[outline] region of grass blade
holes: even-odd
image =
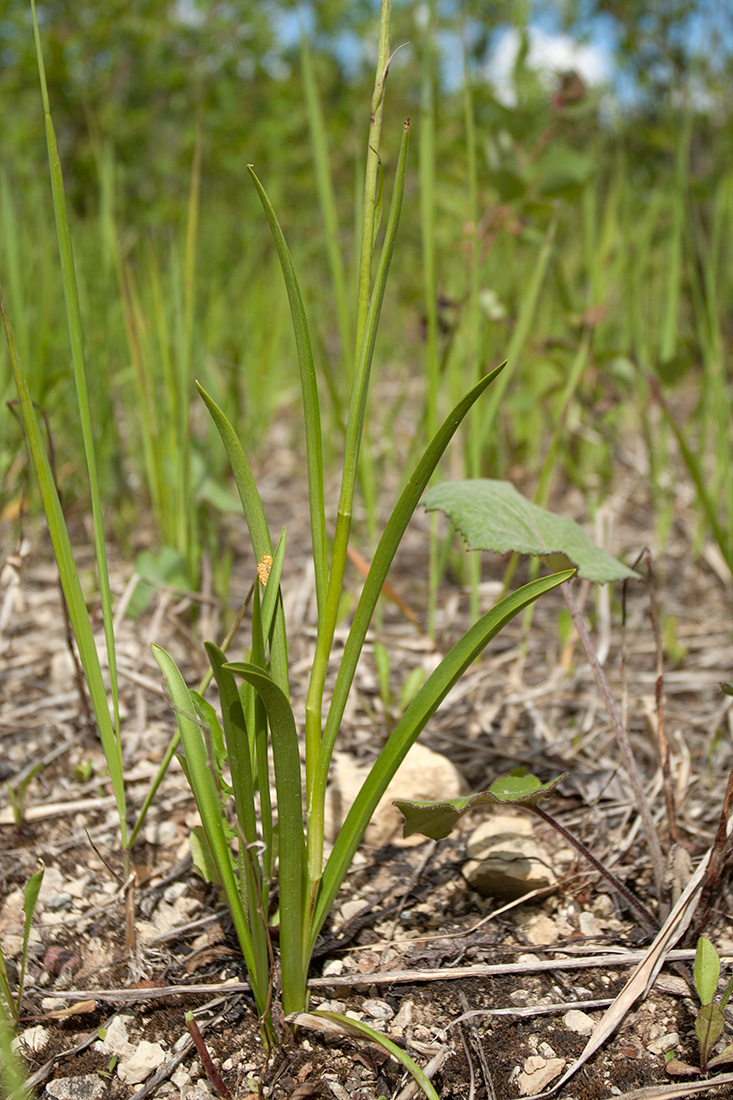
[[[38,67],[43,102],[52,192],[75,384],[91,498],[97,570],[110,680],[110,688],[114,720],[115,755],[120,756],[119,709],[117,676],[111,593],[109,581],[101,499],[97,470],[90,404],[86,376],[81,318],[75,269],[69,229],[62,172],[51,113],[35,5],[35,0],[31,0]],[[123,815],[120,821],[123,849],[127,846],[125,821]],[[105,756],[113,748],[110,744],[104,746]]]
[[[112,784],[120,823],[123,848],[127,847],[125,794],[120,747],[112,721],[98,653],[63,512],[25,374],[19,357],[14,334],[3,295],[0,289],[0,309],[30,454],[37,480],[62,587],[96,721]]]
[[[328,578],[322,439],[317,382],[312,349],[305,309],[290,252],[273,208],[265,191],[251,165],[247,167],[265,212],[278,253],[289,299],[298,356],[305,427],[311,532],[317,601],[320,615],[324,612]]]
[[[271,678],[255,665],[247,663],[231,663],[224,667],[243,678],[257,690],[265,705],[269,719],[278,803],[280,910],[281,935],[280,940],[284,1008],[286,1013],[297,1009],[304,996],[307,966],[304,944],[307,934],[304,881],[305,858],[300,759],[295,722],[288,698]]]
[[[249,975],[258,1011],[262,1013],[266,1005],[267,983],[266,974],[262,975],[257,970],[258,961],[232,864],[232,855],[224,828],[224,819],[219,796],[209,764],[206,747],[195,713],[195,708],[191,694],[176,664],[164,649],[154,644],[153,654],[163,674],[175,712],[185,754],[190,782],[210,847],[215,859]]]
[[[241,444],[231,424],[223,412],[201,385],[197,383],[198,390],[213,420],[223,442],[235,479],[256,560],[260,563],[265,556],[273,557],[273,546],[261,499],[250,467]],[[287,640],[284,614],[280,603],[275,617],[274,636],[272,650],[272,672],[274,680],[287,695],[288,688]]]
[[[342,594],[352,516],[353,500],[357,479],[359,452],[365,418],[370,371],[381,310],[400,217],[406,172],[409,129],[409,119],[404,126],[391,209],[378,271],[372,296],[351,397],[346,437],[341,488],[326,602],[324,614],[319,616],[318,636],[306,704],[306,787],[310,803],[322,734],[322,702],[329,658]],[[310,880],[316,882],[321,870],[316,873],[315,864],[309,863]]]

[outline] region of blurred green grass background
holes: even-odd
[[[412,117],[414,143],[401,226],[374,369],[388,379],[371,432],[366,490],[396,464],[394,420],[414,400],[411,379],[427,378],[427,397],[412,411],[416,444],[478,376],[508,357],[500,392],[472,415],[461,456],[448,458],[450,476],[521,474],[546,500],[551,487],[577,486],[593,511],[610,493],[626,443],[642,437],[654,499],[654,538],[662,546],[674,519],[675,479],[669,474],[680,450],[699,504],[698,547],[710,531],[733,569],[733,477],[730,465],[733,166],[731,27],[695,44],[697,4],[444,4],[434,9],[407,0],[394,6],[392,43],[401,44],[389,75],[383,152],[385,179],[391,174],[404,116]],[[255,461],[264,461],[275,416],[287,423],[299,383],[285,289],[245,166],[253,162],[278,212],[304,288],[321,376],[328,447],[339,448],[348,389],[343,360],[358,258],[354,255],[376,12],[369,2],[330,0],[300,10],[284,4],[147,2],[98,4],[53,1],[39,7],[52,109],[70,205],[103,501],[122,548],[139,548],[131,532],[155,530],[153,542],[176,552],[183,576],[196,585],[201,561],[233,500],[223,456],[195,396],[194,378],[217,397]],[[0,276],[34,399],[45,414],[67,507],[85,504],[85,476],[75,406],[29,11],[21,3],[0,4]],[[597,86],[573,70],[546,79],[531,63],[532,28],[552,16],[557,33],[595,34],[617,16],[607,35],[613,82]],[[28,489],[21,429],[5,405],[14,396],[6,349],[0,349],[0,510],[12,522]],[[489,83],[491,50],[509,29],[517,38],[510,102]],[[366,491],[367,544],[379,497]],[[288,445],[302,446],[294,417]]]

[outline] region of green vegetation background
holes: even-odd
[[[542,5],[479,2],[439,6],[431,28],[425,6],[404,0],[393,11],[393,45],[400,45],[388,82],[383,150],[385,181],[391,178],[404,116],[412,117],[414,143],[399,242],[377,355],[378,370],[391,378],[391,404],[379,408],[385,436],[373,444],[376,475],[409,443],[389,431],[408,400],[410,378],[429,375],[432,395],[414,410],[414,434],[424,440],[431,402],[443,414],[478,376],[509,356],[504,399],[484,426],[475,419],[463,457],[450,473],[506,476],[520,467],[544,490],[574,482],[594,509],[606,496],[625,439],[640,431],[645,439],[659,540],[670,528],[674,487],[668,464],[680,447],[700,500],[700,540],[711,528],[727,560],[732,563],[733,483],[730,467],[731,218],[733,211],[730,27],[714,26],[695,48],[689,30],[697,6],[688,2]],[[301,277],[330,415],[326,436],[338,447],[347,387],[314,134],[317,116],[325,121],[338,248],[349,289],[355,284],[354,241],[378,12],[364,0],[318,2],[305,19],[321,115],[309,104],[294,7],[284,4],[112,0],[106,4],[53,0],[38,7],[52,108],[70,205],[104,498],[124,544],[152,509],[161,543],[175,551],[192,581],[222,512],[237,506],[227,486],[226,463],[195,396],[195,377],[219,399],[253,456],[261,458],[273,416],[288,411],[297,391],[297,370],[285,294],[271,241],[245,167],[253,162],[276,208]],[[17,1],[0,3],[0,276],[35,399],[45,413],[67,506],[85,494],[48,179],[43,122],[29,9]],[[502,106],[481,74],[498,32],[510,23],[526,34],[533,18],[551,9],[558,25],[582,34],[601,16],[615,29],[616,63],[634,99],[619,111],[609,90],[589,89],[569,75],[550,88],[517,55],[515,106]],[[0,439],[0,507],[12,519],[27,488],[21,429],[3,405]],[[5,347],[0,350],[0,399],[13,397]],[[441,44],[459,81],[446,86],[436,51]],[[425,276],[430,244],[436,258],[433,282]],[[431,171],[435,176],[426,220],[424,201]],[[437,371],[425,368],[433,336]]]

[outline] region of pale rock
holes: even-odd
[[[612,897],[604,892],[596,896],[593,902],[592,909],[598,919],[603,920],[616,917],[616,909]]]
[[[517,1078],[517,1085],[522,1096],[531,1096],[544,1090],[562,1071],[565,1065],[565,1060],[561,1058],[555,1058],[547,1059],[539,1055],[532,1055],[526,1059],[523,1069]]]
[[[383,1021],[391,1020],[395,1015],[394,1011],[388,1003],[382,1000],[376,999],[368,999],[363,1002],[361,1007],[366,1014],[373,1019]]]
[[[188,918],[199,908],[200,904],[199,899],[193,896],[187,894],[178,898],[174,903],[174,908],[185,917]]]
[[[674,1031],[663,1035],[647,1044],[646,1049],[652,1054],[657,1055],[661,1055],[678,1047],[680,1043],[680,1035]]]
[[[136,921],[136,930],[141,941],[170,932],[173,928],[185,922],[178,909],[161,899],[148,921]]]
[[[324,965],[322,969],[322,977],[336,977],[342,975],[344,968],[344,963],[343,959],[338,958],[336,959],[329,959]]]
[[[50,1030],[40,1025],[38,1025],[27,1029],[11,1041],[11,1048],[16,1051],[20,1046],[30,1053],[40,1053],[46,1046],[50,1038]]]
[[[336,1098],[336,1100],[352,1100],[348,1091],[336,1080],[329,1077],[324,1077],[324,1082],[326,1085]]]
[[[464,787],[461,775],[448,758],[417,743],[410,750],[379,804],[365,833],[364,842],[368,847],[377,848],[389,843],[412,847],[425,841],[423,835],[415,835],[406,839],[402,837],[403,815],[391,804],[394,799],[402,798],[426,801],[457,798],[462,794]],[[326,839],[333,844],[344,820],[370,770],[370,766],[357,764],[352,755],[336,752],[333,758],[333,782],[329,784],[326,803]]]
[[[45,908],[49,900],[61,892],[65,885],[65,881],[61,872],[58,868],[51,866],[46,866],[38,897],[37,904],[37,911],[40,912]]]
[[[73,901],[72,896],[68,891],[64,890],[57,893],[50,897],[46,903],[45,911],[54,913],[71,910],[73,906]]]
[[[107,1085],[97,1074],[85,1074],[87,1075],[53,1079],[46,1084],[45,1095],[56,1100],[98,1100],[106,1093]]]
[[[63,646],[56,649],[52,656],[49,671],[49,679],[51,688],[54,693],[62,694],[74,689],[76,681],[74,661],[67,647]]]
[[[214,1095],[210,1086],[205,1078],[201,1078],[191,1087],[181,1089],[181,1100],[211,1100]]]
[[[584,911],[579,914],[578,919],[579,930],[583,936],[591,938],[598,937],[603,934],[602,926],[597,917],[592,912]]]
[[[3,932],[2,937],[2,950],[6,959],[16,959],[21,955],[23,948],[23,940],[22,936]]]
[[[461,869],[470,887],[482,895],[508,900],[515,900],[534,890],[552,887],[557,884],[557,876],[552,868],[550,854],[535,837],[530,820],[525,814],[492,814],[472,834],[467,844],[468,860]]]
[[[134,1017],[127,1015],[119,1015],[112,1018],[106,1029],[105,1038],[94,1043],[94,1049],[100,1053],[110,1056],[124,1057],[132,1051],[133,1047],[130,1042],[127,1028],[129,1023],[134,1023]]]
[[[185,895],[188,889],[188,884],[184,881],[180,881],[170,884],[163,892],[163,898],[167,903],[172,905],[181,897]]]
[[[594,1021],[590,1016],[581,1010],[574,1009],[567,1012],[563,1017],[564,1024],[567,1029],[581,1035],[585,1036],[590,1035],[594,1028]]]
[[[344,902],[340,909],[341,918],[345,924],[349,922],[360,914],[365,913],[369,908],[364,899],[356,899]]]
[[[535,946],[552,944],[556,942],[558,938],[558,929],[556,921],[543,913],[536,914],[527,923],[524,928],[525,933],[530,943]]]
[[[80,899],[86,897],[88,894],[91,877],[90,873],[85,873],[74,879],[67,880],[65,884],[65,891],[73,898]]]
[[[183,1064],[179,1064],[171,1076],[170,1080],[178,1089],[182,1091],[184,1087],[190,1086],[191,1076],[188,1069]]]
[[[121,1080],[130,1085],[140,1084],[164,1062],[166,1055],[159,1043],[151,1043],[146,1040],[142,1040],[130,1058],[123,1061],[117,1066],[117,1073]]]
[[[414,1003],[410,1000],[405,1000],[400,1005],[399,1009],[392,1022],[391,1026],[391,1030],[401,1034],[404,1030],[412,1024]]]
[[[178,832],[177,825],[173,822],[169,820],[165,820],[149,824],[145,827],[144,832],[145,840],[152,845],[159,846],[167,846],[177,839]]]

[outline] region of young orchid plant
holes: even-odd
[[[175,710],[177,731],[131,829],[128,825],[117,686],[112,607],[79,304],[61,170],[51,116],[37,25],[34,21],[72,357],[93,507],[98,578],[105,630],[108,690],[57,489],[2,293],[0,305],[31,458],[36,473],[80,660],[105,754],[118,811],[125,881],[132,883],[130,851],[177,746],[203,823],[195,839],[223,889],[246,965],[265,1040],[276,1040],[271,1007],[277,995],[286,1014],[304,1013],[308,1003],[307,976],[314,947],[374,811],[412,745],[457,681],[493,638],[518,613],[574,574],[572,567],[533,581],[499,601],[455,644],[406,707],[363,784],[326,859],[324,828],[329,767],[370,623],[400,541],[447,446],[468,413],[503,370],[503,365],[488,373],[459,401],[435,432],[409,477],[382,532],[352,620],[329,702],[326,698],[326,682],[344,585],[374,349],[403,200],[410,126],[404,123],[391,203],[379,257],[375,253],[382,203],[380,143],[390,51],[390,1],[382,0],[377,71],[370,111],[351,388],[336,523],[331,541],[327,532],[318,380],[305,310],[289,249],[265,190],[251,167],[249,171],[270,227],[289,297],[301,379],[317,613],[316,641],[305,709],[304,767],[289,689],[288,640],[280,586],[286,551],[285,533],[274,544],[253,474],[234,427],[210,394],[198,388],[224,445],[238,489],[254,555],[251,637],[247,661],[228,662],[225,645],[205,644],[212,672],[197,692],[189,688],[172,658],[161,647],[153,647]],[[134,909],[132,888],[128,892],[128,946],[134,947]],[[218,688],[218,710],[204,695],[212,678]],[[275,897],[279,957],[269,928]],[[269,791],[270,764],[274,772],[274,792]]]
[[[404,711],[350,809],[328,858],[324,860],[324,819],[329,767],[369,625],[400,541],[440,459],[466,414],[501,372],[502,365],[481,379],[446,417],[410,475],[380,538],[349,630],[330,702],[326,705],[325,684],[342,595],[375,341],[403,200],[410,122],[404,125],[391,204],[374,279],[371,275],[381,199],[379,146],[390,52],[390,3],[384,0],[381,9],[379,56],[369,126],[354,365],[335,532],[329,549],[326,524],[318,383],[304,306],[290,253],[266,191],[250,166],[249,171],[270,226],[289,295],[301,377],[317,612],[316,642],[305,709],[305,741],[303,770],[295,718],[289,696],[287,631],[279,586],[285,561],[285,535],[274,546],[253,474],[233,426],[209,394],[198,388],[225,445],[239,493],[259,573],[252,605],[252,635],[248,661],[231,663],[214,643],[205,645],[219,692],[220,712],[188,687],[171,657],[158,646],[154,650],[174,705],[183,749],[183,763],[201,815],[207,848],[226,895],[265,1034],[272,1038],[271,1006],[274,993],[274,953],[267,921],[277,873],[279,976],[284,1013],[302,1013],[307,1007],[307,974],[314,946],[377,804],[414,742],[460,676],[513,616],[572,575],[572,568],[535,580],[501,600],[455,644]],[[274,769],[276,800],[271,797],[268,782],[270,758]],[[226,808],[233,799],[234,812],[231,824]]]

